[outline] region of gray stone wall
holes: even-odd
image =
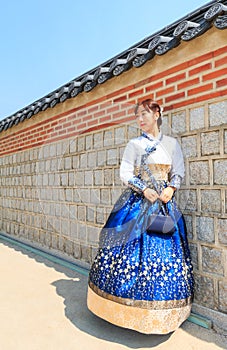
[[[122,190],[122,185],[119,178],[119,165],[126,142],[133,137],[137,136],[139,132],[134,123],[123,124],[88,133],[82,134],[75,138],[55,143],[45,144],[40,148],[35,148],[0,158],[0,189],[1,231],[28,239],[33,242],[37,242],[46,247],[60,250],[76,258],[90,263],[96,252],[100,230]],[[178,202],[185,216],[194,268],[196,285],[195,302],[199,305],[227,314],[227,186],[227,101],[222,99],[209,103],[186,107],[178,111],[165,113],[163,120],[163,132],[178,137],[185,157],[186,175],[181,189],[178,194]]]

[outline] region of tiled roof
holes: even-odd
[[[133,67],[139,68],[146,62],[155,56],[163,55],[183,42],[189,41],[201,35],[213,26],[221,30],[227,28],[227,0],[213,1],[208,3],[179,20],[141,41],[109,60],[97,67],[72,80],[68,83],[8,117],[4,119],[0,122],[0,132],[20,123],[26,119],[30,119],[34,115],[49,108],[53,108],[56,105],[63,102],[68,99],[75,97],[83,91],[88,92],[92,90],[96,85],[103,84],[108,80],[115,76],[119,75]]]

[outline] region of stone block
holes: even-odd
[[[100,204],[100,190],[98,189],[91,189],[90,194],[90,200],[91,204]]]
[[[190,243],[189,246],[191,257],[192,261],[193,269],[197,269],[198,271],[198,251],[197,244]]]
[[[218,238],[220,243],[226,245],[227,245],[227,219],[219,219],[218,222]]]
[[[99,133],[95,133],[93,136],[93,145],[94,149],[102,149],[103,147],[104,142],[103,141],[103,132],[97,132]]]
[[[87,153],[84,153],[80,155],[80,160],[79,164],[80,168],[87,168],[88,166],[88,161],[87,157],[88,159]]]
[[[87,234],[86,225],[81,223],[78,223],[78,239],[79,241],[84,243],[87,242]]]
[[[193,220],[191,215],[184,215],[185,223],[186,223],[187,235],[188,239],[193,239]]]
[[[108,131],[104,131],[104,146],[106,147],[115,145],[114,144],[114,137],[113,130],[106,130]]]
[[[86,218],[88,222],[90,222],[94,223],[95,221],[95,207],[90,207],[90,205],[87,209],[87,216]]]
[[[216,275],[220,275],[222,276],[224,275],[223,260],[223,252],[220,250],[214,248],[203,246],[202,247],[202,267],[204,272],[212,273]]]
[[[78,239],[78,225],[77,221],[73,220],[74,221],[70,221],[70,237],[74,240]]]
[[[69,172],[68,175],[68,183],[70,187],[73,187],[75,184],[75,179],[74,172]]]
[[[172,126],[173,132],[178,134],[179,133],[184,133],[186,130],[186,113],[184,112],[180,112],[182,113],[173,114],[172,117]]]
[[[72,165],[73,169],[79,169],[80,166],[79,161],[80,157],[79,159],[79,155],[74,155],[72,159]]]
[[[105,169],[104,172],[104,185],[107,186],[112,186],[113,182],[113,169],[111,168],[107,169]]]
[[[54,144],[50,144],[49,154],[51,158],[58,156],[57,155],[57,149],[56,144],[52,143]]]
[[[223,185],[225,185],[226,187],[227,181],[227,160],[215,160],[214,163],[214,184]]]
[[[90,168],[91,169],[96,167],[97,153],[95,152],[89,152],[88,155],[88,168]]]
[[[201,129],[205,127],[205,112],[204,107],[198,107],[200,108],[195,108],[190,110],[190,130],[194,130]]]
[[[214,309],[215,305],[214,283],[214,282],[212,278],[194,274],[195,278],[195,302],[203,306]]]
[[[75,185],[78,186],[84,186],[84,182],[85,178],[84,180],[85,176],[83,175],[85,175],[84,171],[75,171]]]
[[[114,205],[119,198],[122,193],[122,189],[120,188],[113,188],[115,189],[111,189],[111,204]]]
[[[198,161],[194,162],[190,162],[189,169],[190,167],[190,174],[189,176],[190,180],[190,184],[194,185],[209,184],[209,166],[208,161]]]
[[[76,259],[81,259],[81,247],[79,243],[74,242],[73,249],[73,254]]]
[[[83,136],[79,136],[77,139],[77,151],[80,152],[85,151],[85,137]]]
[[[100,229],[96,227],[92,226],[88,226],[87,229],[87,236],[88,244],[97,244],[99,240],[99,237]]]
[[[115,144],[117,145],[121,144],[125,144],[126,140],[126,131],[124,126],[122,127],[116,128],[114,132],[115,136]]]
[[[196,227],[197,237],[200,241],[209,242],[211,243],[215,241],[214,226],[214,219],[209,217],[208,217],[198,216],[200,217],[196,217]]]
[[[221,102],[220,102],[212,104],[209,105],[209,122],[210,126],[216,126],[220,125],[225,124],[227,123],[227,101],[223,101]]]
[[[81,259],[86,262],[91,263],[91,247],[86,246],[86,245],[81,244]]]
[[[220,136],[219,131],[213,131],[211,132],[201,133],[201,153],[202,155],[206,155],[219,154],[220,152]]]
[[[219,281],[218,288],[219,304],[219,310],[222,312],[227,313],[227,282],[225,281]]]
[[[114,185],[119,186],[123,185],[122,184],[122,182],[120,178],[120,170],[121,169],[118,168],[114,169]]]
[[[58,235],[57,235],[53,233],[51,239],[51,247],[54,249],[58,250]]]
[[[69,146],[69,150],[70,154],[73,154],[77,152],[77,139],[74,139],[70,140]]]
[[[66,171],[65,173],[61,173],[60,178],[60,182],[61,186],[65,186],[64,187],[68,186],[68,174]]]
[[[224,152],[226,155],[227,151],[227,130],[225,130],[224,135]]]
[[[78,206],[77,211],[77,219],[80,221],[86,222],[86,206]]]
[[[61,235],[59,237],[58,244],[59,250],[63,252],[65,251],[65,237]]]
[[[85,146],[86,150],[91,150],[93,146],[93,135],[87,135],[85,138]]]
[[[129,140],[138,136],[140,132],[140,130],[136,122],[134,123],[133,124],[128,126],[127,131],[127,139]]]
[[[104,182],[103,179],[103,171],[101,170],[95,170],[94,173],[94,185],[97,186],[101,186],[105,185],[102,183]]]
[[[70,188],[66,188],[65,191],[65,201],[70,202],[74,201],[73,200],[73,190]]]
[[[72,241],[68,239],[66,239],[65,244],[65,252],[69,255],[73,255],[74,250],[74,246],[73,241]]]
[[[105,220],[105,208],[103,207],[96,207],[96,223],[99,224],[104,224]]]
[[[179,196],[179,206],[182,211],[186,210],[189,211],[196,211],[197,209],[197,195],[195,190],[180,190],[178,194]]]
[[[166,135],[171,136],[172,133],[171,124],[170,120],[168,116],[162,116],[162,128],[161,126],[163,134]]]
[[[110,193],[109,189],[101,189],[101,202],[99,203],[103,204],[110,205]]]
[[[82,203],[90,203],[90,189],[88,188],[81,188],[79,191],[79,193],[81,200]]]
[[[85,186],[92,186],[93,184],[93,172],[89,170],[87,171],[85,171],[85,175],[84,182]]]
[[[197,155],[197,140],[196,136],[187,136],[182,138],[182,151],[185,158],[194,157],[198,156]]]
[[[97,161],[97,166],[102,167],[104,167],[107,163],[107,161],[106,150],[101,150],[96,153]]]
[[[69,170],[72,169],[72,158],[71,157],[68,157],[64,158],[64,168],[65,170]]]
[[[61,232],[64,236],[69,237],[70,235],[70,229],[69,220],[61,220]]]
[[[119,162],[118,156],[117,149],[110,149],[108,150],[107,151],[107,165],[117,165]]]
[[[220,190],[201,190],[201,208],[203,212],[209,212],[220,213],[221,211],[221,194]]]

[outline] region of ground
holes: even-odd
[[[37,254],[7,242],[0,240],[0,274],[1,278],[0,297],[0,350],[7,350],[91,350],[151,349],[170,350],[208,350],[227,349],[227,338],[221,335],[187,321],[175,332],[168,335],[145,335],[129,330],[117,327],[98,318],[89,311],[86,306],[87,275],[70,269]]]

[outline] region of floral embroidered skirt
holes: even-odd
[[[176,330],[190,315],[194,284],[190,254],[188,244],[184,219],[173,200],[167,204],[169,214],[175,219],[175,233],[168,235],[150,233],[146,231],[149,215],[159,212],[159,205],[158,200],[153,204],[140,195],[128,188],[123,193],[115,205],[105,225],[101,231],[98,253],[90,269],[87,303],[90,310],[95,314],[113,324],[148,334],[165,334]]]

